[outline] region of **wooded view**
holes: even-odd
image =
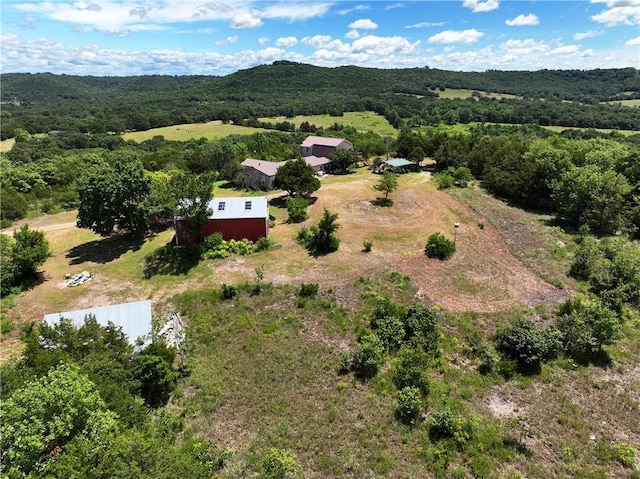
[[[640,243],[640,108],[628,102],[640,98],[640,72],[635,69],[464,73],[425,68],[387,70],[353,67],[326,68],[281,61],[224,76],[87,77],[46,74],[2,74],[1,138],[13,144],[0,152],[2,245],[1,473],[10,477],[267,477],[532,477],[638,477],[640,473]],[[65,320],[54,326],[41,322],[44,313],[112,304],[124,300],[153,299],[155,324],[174,311],[185,319],[187,339],[177,350],[159,341],[136,347],[115,325],[102,326],[90,315],[80,328]],[[255,241],[203,234],[212,198],[245,197],[244,209],[267,195],[269,234]],[[346,139],[354,148],[332,152],[333,169],[318,173],[301,158],[300,144],[310,135]],[[187,129],[190,124],[243,126],[247,133],[171,140],[152,131],[160,126]],[[286,162],[276,172],[270,192],[247,189],[242,161]],[[95,272],[92,282],[68,289],[60,279],[77,268]],[[175,244],[174,219],[184,221],[186,245]],[[407,160],[398,172],[385,163],[391,158]],[[149,131],[148,140],[124,139],[132,132]],[[361,113],[357,124],[349,121],[351,111]]]

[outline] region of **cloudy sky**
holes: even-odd
[[[1,0],[0,72],[47,72],[86,75],[194,74],[225,75],[238,70],[283,59],[322,66],[355,65],[380,68],[429,67],[462,71],[614,68],[619,67],[640,67],[640,0],[583,0],[561,1],[451,0],[447,1],[317,0],[256,1],[252,0],[124,0],[50,1]]]

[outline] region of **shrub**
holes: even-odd
[[[496,336],[497,349],[508,358],[516,361],[519,369],[524,372],[536,372],[540,369],[542,362],[555,356],[561,345],[557,331],[552,328],[539,328],[530,320],[523,318],[518,318],[507,327],[499,331]]]
[[[428,257],[443,260],[450,258],[456,252],[456,247],[454,243],[446,238],[440,233],[434,233],[429,237],[425,247],[425,253]]]
[[[288,197],[286,202],[288,215],[287,223],[299,223],[304,221],[308,218],[308,214],[306,209],[309,204],[308,200],[302,197],[292,197]]]
[[[405,333],[405,340],[411,341],[415,345],[433,357],[439,356],[439,349],[440,329],[436,313],[421,303],[416,302],[408,309],[403,318]]]
[[[409,386],[403,388],[398,392],[397,397],[396,418],[401,422],[405,424],[412,425],[417,424],[421,419],[423,412],[423,405],[419,388]]]
[[[373,244],[371,240],[364,240],[363,243],[363,252],[371,252],[372,248],[372,244]]]
[[[309,298],[310,297],[314,297],[318,294],[319,287],[317,283],[303,283],[300,288],[298,292],[298,296],[303,297]]]
[[[229,300],[234,298],[237,294],[237,287],[233,285],[229,285],[225,283],[223,283],[221,288],[222,294],[222,298],[226,300]]]
[[[261,237],[255,242],[254,246],[254,250],[257,252],[266,251],[270,249],[273,245],[274,244],[272,239],[268,237]]]
[[[578,299],[567,301],[561,308],[561,312],[554,324],[560,333],[564,353],[576,360],[588,360],[595,354],[601,352],[603,346],[611,344],[620,337],[620,321],[617,314],[613,311],[608,309],[598,302],[589,302]]]
[[[471,420],[458,416],[447,410],[436,412],[431,420],[429,430],[429,436],[434,442],[451,439],[456,443],[458,447],[462,447],[473,438],[473,424]]]
[[[377,335],[372,333],[361,337],[352,354],[352,361],[351,368],[359,379],[368,379],[376,375],[384,359],[384,350],[383,343]]]
[[[376,317],[372,320],[372,328],[373,328],[387,350],[395,350],[400,346],[405,336],[405,330],[402,321],[394,315],[384,315],[386,316]]]
[[[264,479],[284,479],[288,477],[296,477],[297,475],[298,466],[294,456],[288,451],[275,448],[269,448],[263,455],[261,463],[261,467]]]
[[[430,357],[424,351],[410,347],[402,347],[399,352],[392,371],[392,379],[395,386],[399,389],[410,387],[417,388],[423,396],[428,396],[430,388],[430,383],[427,372]]]

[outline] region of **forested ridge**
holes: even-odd
[[[374,111],[383,115],[397,128],[410,117],[430,115],[429,122],[446,121],[446,112],[452,110],[457,114],[448,121],[472,122],[536,123],[570,127],[640,129],[640,109],[601,103],[640,97],[640,73],[635,69],[569,70],[454,72],[428,68],[394,69],[378,69],[349,66],[330,68],[281,61],[240,71],[223,77],[205,76],[173,76],[101,77],[43,74],[5,74],[1,76],[3,104],[1,134],[3,139],[14,137],[17,127],[34,134],[57,130],[99,133],[146,129],[177,124],[218,120],[239,124],[258,117],[307,114],[329,114],[339,116],[346,111]],[[471,98],[439,105],[436,101],[444,89],[466,89],[486,93],[514,95],[519,98]]]

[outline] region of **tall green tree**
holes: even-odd
[[[599,165],[591,165],[571,168],[564,173],[559,180],[552,182],[553,195],[558,213],[562,217],[575,227],[587,225],[594,231],[610,234],[615,232],[623,225],[625,217],[625,204],[626,196],[631,192],[631,188],[625,176],[612,170],[603,171]]]
[[[105,405],[93,383],[76,368],[65,364],[61,364],[49,372],[45,377],[28,383],[5,400],[0,411],[0,443],[3,457],[0,465],[1,471],[28,474],[41,472],[45,469],[47,460],[76,435],[95,433],[107,435],[115,429],[116,421],[115,415],[107,411]]]
[[[297,192],[306,197],[319,189],[321,185],[319,180],[315,175],[314,169],[301,158],[287,162],[278,168],[273,183],[274,187],[286,190],[290,196]]]
[[[9,235],[0,234],[0,296],[4,297],[10,293],[15,284],[15,266],[13,260],[13,253],[14,241]]]
[[[80,203],[78,210],[77,226],[81,228],[89,229],[103,236],[107,236],[113,234],[116,228],[136,237],[142,237],[147,232],[149,224],[149,209],[147,201],[150,193],[150,179],[145,173],[140,161],[130,161],[118,160],[114,166],[108,165],[103,165],[93,169],[78,180],[76,187]]]

